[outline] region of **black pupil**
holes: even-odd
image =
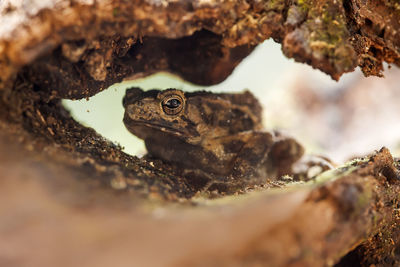
[[[171,108],[171,109],[179,107],[181,103],[178,99],[171,99],[167,101],[165,105],[166,106],[169,108]]]

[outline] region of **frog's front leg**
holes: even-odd
[[[226,175],[216,175],[214,179],[210,179],[206,186],[204,187],[204,191],[211,191],[215,190],[228,192],[230,188],[234,188],[243,183],[250,185],[262,183],[265,179],[265,175],[260,175],[260,169],[264,170],[269,151],[273,144],[273,135],[267,132],[259,132],[250,131],[224,137],[217,140],[223,146],[226,171]]]
[[[274,143],[273,136],[270,132],[253,131],[251,132],[245,132],[238,135],[237,134],[237,138],[246,141],[238,152],[235,159],[233,163],[232,172],[233,178],[238,179],[251,179],[255,174],[264,176],[266,176],[260,173],[264,166],[269,154],[270,150]]]

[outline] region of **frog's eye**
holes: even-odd
[[[161,103],[163,111],[168,115],[175,115],[182,111],[184,106],[184,101],[181,96],[177,95],[169,95],[164,97]]]

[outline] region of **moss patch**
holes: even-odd
[[[353,48],[348,41],[350,35],[347,28],[345,15],[342,1],[332,1],[298,0],[297,4],[303,11],[307,13],[307,18],[303,26],[311,30],[307,42],[315,58],[322,60],[327,58],[335,71],[349,71],[353,69],[356,63],[354,59],[355,54]]]

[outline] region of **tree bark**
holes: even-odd
[[[7,0],[1,2],[0,11],[0,66],[0,87],[11,87],[18,74],[43,88],[57,88],[54,93],[61,97],[80,98],[89,96],[129,76],[147,75],[164,69],[176,73],[188,80],[200,84],[214,84],[225,79],[233,69],[257,44],[271,37],[282,44],[283,53],[297,61],[304,62],[327,73],[337,80],[343,73],[353,71],[356,66],[360,66],[365,75],[382,75],[383,61],[399,65],[400,41],[398,29],[400,18],[399,6],[395,1],[322,0],[218,1],[113,1],[109,0],[93,1],[79,0],[45,1],[24,3]]]
[[[247,265],[296,266],[345,265],[356,262],[364,266],[372,264],[399,264],[400,239],[399,198],[399,164],[386,149],[321,175],[316,181],[299,186],[283,183],[281,189],[254,187],[251,191],[245,181],[236,191],[244,194],[212,199],[199,195],[196,188],[183,178],[176,175],[173,167],[157,160],[141,159],[123,153],[120,148],[73,120],[60,104],[61,98],[79,99],[94,95],[113,83],[165,70],[179,74],[187,80],[201,84],[214,84],[225,79],[239,62],[259,43],[270,37],[281,43],[285,54],[330,74],[335,79],[359,65],[366,75],[382,75],[382,61],[399,65],[399,7],[395,1],[337,1],[331,0],[275,1],[121,1],[60,0],[56,1],[1,1],[0,9],[0,266],[69,266],[73,265],[106,266],[112,264],[120,266],[178,266],[199,265],[224,266]]]

